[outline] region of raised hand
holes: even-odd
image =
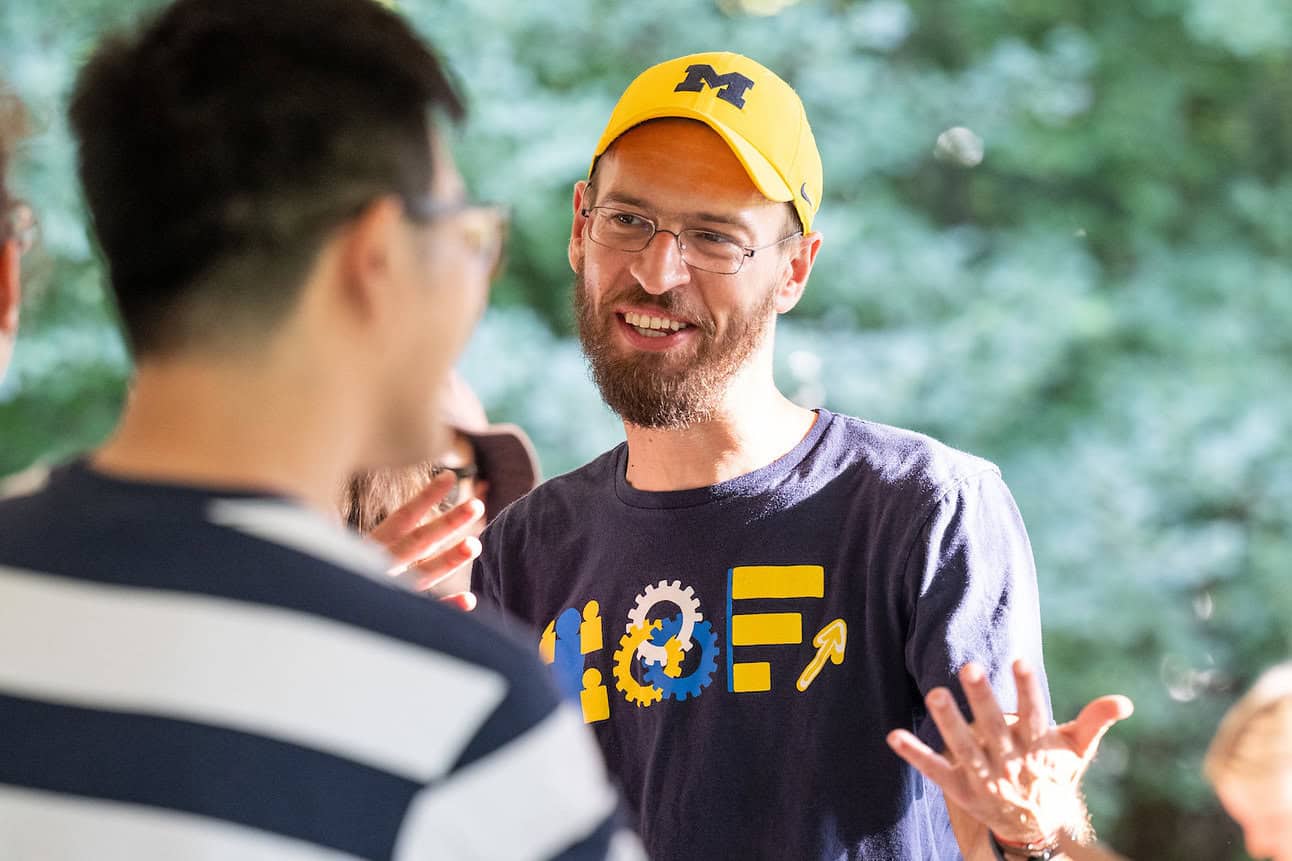
[[[941,787],[947,800],[990,829],[1003,843],[1041,845],[1054,843],[1062,830],[1085,831],[1086,817],[1079,784],[1108,728],[1134,711],[1130,700],[1122,696],[1103,696],[1086,705],[1075,720],[1054,727],[1049,723],[1038,678],[1026,662],[1016,661],[1013,667],[1018,693],[1018,713],[1015,719],[1002,713],[981,666],[971,663],[961,669],[960,678],[974,717],[972,725],[966,722],[948,689],[936,688],[926,696],[926,703],[944,741],[947,753],[939,755],[907,730],[896,730],[888,735],[888,743],[899,756]]]
[[[369,538],[383,545],[395,560],[392,576],[409,577],[416,590],[427,591],[468,567],[481,552],[480,540],[469,534],[474,524],[484,516],[484,505],[479,499],[471,498],[441,513],[437,507],[453,488],[456,478],[450,471],[436,477],[421,491],[404,505],[392,513],[369,533]],[[468,592],[457,592],[439,598],[466,611],[475,607],[475,598]]]

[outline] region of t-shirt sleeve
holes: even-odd
[[[543,667],[528,654],[512,657],[509,692],[470,742],[449,774],[425,787],[408,806],[394,856],[401,861],[426,858],[551,859],[562,861],[593,861],[597,859],[645,859],[638,838],[624,826],[620,798],[611,781],[595,739],[576,708],[560,701]]]
[[[1030,544],[1017,504],[994,468],[959,481],[934,503],[912,546],[904,571],[910,614],[905,656],[908,670],[922,697],[935,687],[945,685],[953,691],[968,719],[972,719],[955,673],[971,660],[984,667],[1004,711],[1014,711],[1017,701],[1012,672],[1013,660],[1024,658],[1039,672],[1048,712],[1049,696],[1043,668],[1036,573]],[[916,734],[939,750],[943,746],[932,717],[922,713],[916,720]]]

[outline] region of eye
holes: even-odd
[[[710,231],[694,230],[689,233],[694,241],[699,244],[703,244],[715,247],[738,244],[732,239],[722,234]]]
[[[611,213],[611,220],[618,226],[634,228],[645,226],[649,223],[646,219],[631,213],[619,211],[615,211]]]

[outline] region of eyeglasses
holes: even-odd
[[[658,232],[668,233],[674,237],[682,259],[689,267],[717,274],[731,275],[739,272],[745,263],[759,251],[780,245],[792,239],[802,236],[802,232],[796,232],[766,245],[753,247],[743,246],[731,238],[711,230],[699,229],[688,229],[673,231],[662,229],[651,219],[636,213],[607,206],[595,206],[579,211],[589,224],[588,238],[595,243],[614,250],[635,253],[645,250]]]
[[[507,207],[493,204],[479,204],[463,201],[448,203],[422,197],[403,200],[405,210],[411,220],[421,223],[430,223],[437,220],[452,218],[460,227],[464,241],[470,253],[477,258],[487,267],[490,281],[496,278],[504,268],[506,240],[509,232],[510,215]]]
[[[445,511],[461,502],[465,499],[464,486],[465,482],[475,480],[480,474],[478,466],[474,464],[470,464],[460,467],[454,467],[435,463],[430,470],[432,479],[446,472],[452,472],[457,480],[449,492],[438,505],[440,511]]]

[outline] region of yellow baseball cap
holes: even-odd
[[[756,61],[733,52],[693,54],[661,63],[642,72],[621,95],[595,151],[592,165],[619,136],[645,121],[662,118],[687,118],[704,122],[726,141],[756,186],[769,200],[792,203],[806,232],[811,230],[812,221],[822,199],[823,179],[821,159],[801,100],[786,82]]]

